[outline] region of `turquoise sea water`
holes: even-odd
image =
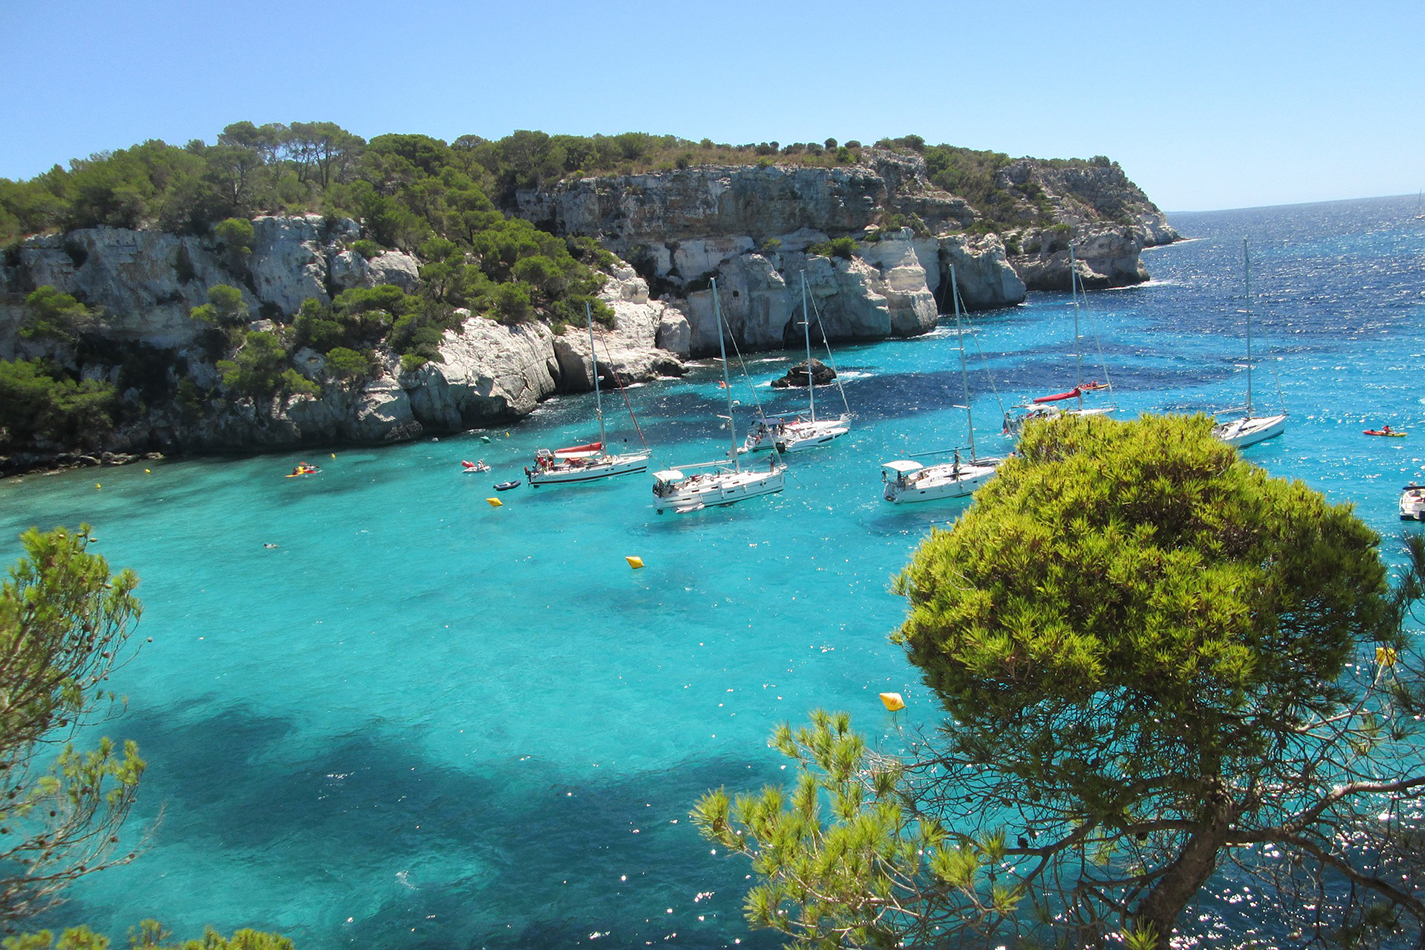
[[[844,710],[885,749],[899,746],[877,692],[899,690],[910,704],[899,723],[934,721],[933,700],[888,637],[903,612],[887,585],[929,527],[954,520],[957,502],[895,507],[879,499],[879,462],[925,448],[965,444],[957,340],[945,327],[922,339],[836,349],[857,428],[829,448],[794,455],[784,494],[685,516],[654,515],[645,474],[593,485],[513,490],[491,508],[492,482],[516,477],[538,447],[589,440],[592,396],[555,399],[518,427],[393,447],[158,463],[0,482],[0,559],[13,563],[23,528],[91,523],[101,554],[141,575],[143,651],[116,679],[130,711],[107,732],[136,739],[150,764],[132,829],[154,822],[141,860],[84,881],[52,923],[85,922],[118,938],[143,917],[158,917],[180,936],[247,926],[287,933],[302,948],[768,947],[777,941],[747,931],[740,912],[748,867],[710,852],[688,822],[689,807],[706,788],[748,789],[789,777],[765,741],[773,725],[819,706]],[[1253,462],[1355,505],[1395,554],[1397,490],[1425,467],[1425,231],[1413,197],[1171,217],[1190,241],[1147,253],[1150,285],[1090,295],[1080,313],[1093,377],[1100,347],[1122,412],[1207,410],[1242,404],[1242,239],[1252,240],[1257,405],[1277,405],[1273,366],[1292,420],[1285,436],[1246,450]],[[972,386],[979,451],[1004,452],[999,405],[1073,385],[1068,295],[1034,294],[1025,306],[973,317]],[[725,447],[715,364],[629,392],[660,466],[711,459]],[[776,410],[801,401],[766,387],[796,353],[751,357],[758,396]],[[1388,422],[1408,439],[1371,439],[1360,432]],[[313,478],[283,478],[302,459],[323,466]],[[466,476],[459,460],[480,457],[494,470]]]

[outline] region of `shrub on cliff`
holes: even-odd
[[[290,367],[286,350],[277,334],[263,331],[248,331],[244,341],[232,359],[218,360],[216,369],[221,373],[224,385],[235,395],[262,398],[275,396],[285,383],[284,374]]]
[[[302,303],[292,325],[291,346],[294,351],[306,347],[321,353],[327,353],[346,344],[348,339],[348,327],[336,317],[331,308],[315,298],[307,298]]]
[[[192,308],[189,318],[219,328],[228,328],[245,326],[251,319],[251,313],[244,300],[241,289],[225,284],[218,284],[209,288],[207,292],[208,303]]]
[[[224,255],[229,268],[239,274],[245,271],[255,238],[255,230],[251,221],[245,218],[228,218],[214,226],[214,234],[223,247]]]
[[[83,336],[96,328],[101,314],[89,308],[71,295],[59,292],[55,287],[46,285],[38,288],[25,298],[26,310],[19,327],[19,335],[25,339],[49,340],[68,346],[75,346]]]
[[[77,380],[41,361],[0,361],[0,447],[12,450],[31,450],[44,447],[77,452],[97,451],[113,429],[116,400],[112,384],[93,379]]]
[[[494,316],[497,321],[509,325],[526,322],[532,318],[533,314],[530,289],[527,285],[517,282],[501,284],[495,288],[492,299]]]
[[[326,369],[329,377],[341,382],[359,385],[375,375],[377,365],[373,355],[369,352],[361,352],[345,347],[338,346],[326,353]]]
[[[839,258],[849,261],[854,258],[857,248],[857,243],[855,239],[850,237],[842,237],[833,240],[813,243],[807,247],[808,254]]]

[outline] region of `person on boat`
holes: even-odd
[[[1390,434],[1392,431],[1391,427],[1388,423],[1382,426],[1381,431],[1384,434]]]

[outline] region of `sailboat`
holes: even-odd
[[[597,442],[555,449],[541,449],[537,450],[534,468],[526,467],[525,472],[530,486],[586,482],[619,475],[645,471],[650,455],[644,442],[644,451],[611,455],[605,451],[605,423],[602,408],[598,365],[590,306],[586,301],[586,317],[588,325],[599,437]],[[630,405],[629,412],[637,430],[637,422]],[[638,429],[641,442],[642,433]]]
[[[669,511],[684,513],[700,510],[706,507],[728,505],[750,498],[783,491],[786,467],[774,451],[765,469],[760,465],[745,470],[740,464],[733,413],[732,391],[729,383],[726,352],[716,283],[714,279],[711,285],[722,364],[722,387],[727,395],[728,411],[726,417],[730,441],[726,460],[690,464],[653,473],[653,506],[659,514]]]
[[[815,399],[815,382],[812,375],[810,334],[811,314],[809,309],[805,272],[801,276],[801,287],[803,310],[803,324],[806,346],[807,383],[809,400],[809,419],[802,421],[795,421],[782,424],[776,438],[777,450],[784,452],[791,452],[828,443],[850,431],[850,416],[844,413],[833,419],[817,419]]]
[[[1078,275],[1074,247],[1070,242],[1070,275],[1074,333],[1074,346],[1076,365],[1076,381],[1074,386],[1067,391],[1033,398],[1030,404],[1017,407],[1024,410],[1017,418],[1006,417],[1006,430],[1018,431],[1025,421],[1038,418],[1050,418],[1066,413],[1082,415],[1105,414],[1115,410],[1111,407],[1085,407],[1083,394],[1111,390],[1111,386],[1107,381],[1107,370],[1104,366],[1105,381],[1084,382],[1079,324],[1080,309],[1079,293],[1082,288],[1081,280]],[[1075,408],[1066,410],[1055,404],[1071,399],[1076,400]]]
[[[1280,435],[1285,430],[1287,416],[1285,411],[1279,414],[1267,416],[1254,416],[1252,380],[1250,260],[1247,239],[1243,239],[1244,264],[1244,280],[1246,307],[1244,311],[1246,330],[1246,404],[1241,417],[1219,422],[1213,428],[1212,435],[1221,441],[1240,449]],[[1233,409],[1217,414],[1234,413],[1240,410]]]
[[[952,461],[927,466],[914,460],[918,456],[882,463],[883,497],[891,503],[921,502],[969,495],[992,477],[1002,460],[998,458],[978,458],[975,448],[973,419],[971,411],[963,330],[961,326],[960,299],[952,265],[950,269],[950,282],[954,300],[954,309],[960,356],[960,362],[969,447],[969,461],[962,459],[959,448],[919,455],[943,455],[947,451],[954,453]]]

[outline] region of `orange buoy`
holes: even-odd
[[[889,711],[898,711],[907,707],[901,695],[896,692],[884,692],[879,694],[880,699]]]

